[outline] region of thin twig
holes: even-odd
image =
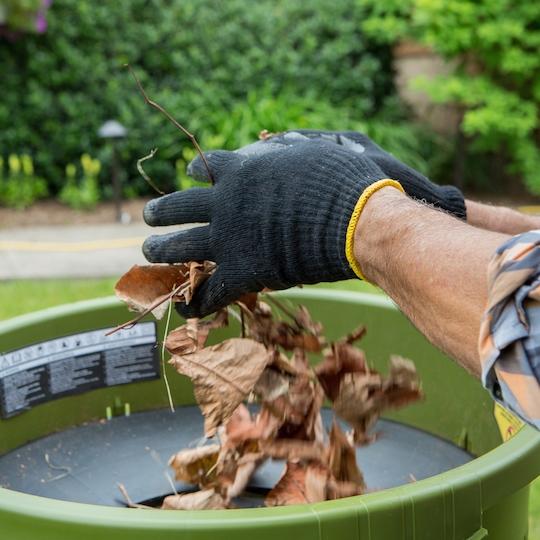
[[[181,294],[181,289],[190,285],[182,282],[179,286],[172,290],[172,292],[157,298],[152,304],[138,315],[132,319],[126,322],[119,325],[106,333],[105,336],[111,335],[122,329],[127,329],[131,328],[136,324],[144,317],[150,313],[155,309],[168,300],[172,300],[172,299],[179,291]]]
[[[128,493],[124,485],[120,483],[117,483],[117,486],[120,491],[126,502],[128,507],[132,508],[147,509],[154,509],[150,506],[136,503],[133,502]]]
[[[148,159],[152,159],[157,152],[158,148],[153,148],[149,154],[141,158],[137,162],[137,168],[140,174],[153,189],[161,195],[165,195],[166,193],[159,189],[154,183],[151,179],[142,168],[142,163]]]
[[[213,185],[214,181],[208,162],[194,135],[191,133],[183,126],[163,107],[149,98],[130,64],[126,64],[126,66],[129,70],[147,104],[153,107],[162,113],[173,125],[187,136],[190,140],[204,163],[210,180]]]
[[[285,314],[291,318],[292,320],[296,322],[296,315],[291,311],[282,303],[279,301],[274,297],[270,295],[265,295],[265,299],[266,299],[272,303]]]
[[[47,483],[60,480],[70,475],[72,471],[71,467],[65,466],[58,466],[51,463],[50,458],[47,452],[44,457],[47,464],[51,469],[55,470],[64,471],[63,473],[48,479],[43,479],[41,483]]]
[[[170,475],[167,470],[167,466],[165,466],[160,457],[159,453],[153,449],[149,449],[150,455],[153,460],[160,466],[163,467],[163,473],[165,477],[170,485],[175,495],[178,495],[175,485]]]
[[[167,392],[171,412],[175,412],[174,404],[172,398],[170,387],[166,370],[165,357],[165,347],[166,339],[169,333],[169,329],[172,309],[173,302],[171,297],[169,303],[167,319],[162,344],[161,354],[162,368],[163,376]]]

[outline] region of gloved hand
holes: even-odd
[[[407,194],[417,200],[431,204],[435,207],[446,211],[461,219],[466,220],[466,209],[463,195],[459,189],[453,186],[440,186],[432,182],[422,174],[400,161],[373,142],[370,138],[363,134],[349,131],[337,132],[298,129],[283,133],[266,140],[257,142],[236,151],[251,156],[269,152],[295,141],[310,139],[315,140],[328,140],[367,157],[376,163],[388,177],[399,181]]]
[[[247,155],[237,152],[217,151],[205,153],[215,182],[215,186],[181,191],[150,201],[144,209],[144,219],[151,226],[207,222],[208,225],[148,238],[142,250],[149,261],[170,263],[194,260],[211,260],[217,263],[217,270],[196,292],[190,304],[178,307],[185,317],[204,316],[230,303],[245,293],[259,291],[266,287],[273,289],[284,289],[295,285],[347,279],[362,274],[353,256],[354,231],[364,204],[372,193],[385,186],[390,185],[402,190],[400,184],[392,180],[371,160],[331,141],[303,139],[261,154]],[[207,179],[206,167],[198,156],[188,167],[188,173],[200,180]]]

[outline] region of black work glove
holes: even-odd
[[[414,199],[431,204],[435,207],[446,211],[461,219],[466,220],[466,210],[464,197],[460,190],[453,186],[439,186],[417,171],[397,159],[389,153],[385,151],[364,134],[349,131],[337,132],[298,129],[289,131],[275,136],[265,141],[259,141],[236,151],[248,155],[258,155],[272,151],[281,146],[307,139],[314,140],[327,140],[335,143],[353,152],[361,154],[375,162],[388,177],[400,182],[406,193]]]
[[[364,156],[329,141],[304,139],[287,145],[281,145],[273,151],[251,156],[236,152],[218,151],[205,153],[215,182],[213,187],[191,189],[175,193],[150,201],[144,209],[144,219],[151,226],[208,222],[208,225],[148,238],[144,243],[143,252],[150,262],[172,263],[193,260],[211,260],[217,263],[217,270],[196,292],[190,304],[178,306],[184,317],[204,316],[230,303],[245,293],[259,291],[265,288],[282,289],[297,285],[352,278],[361,274],[351,254],[354,229],[360,214],[362,201],[379,188],[389,184],[401,189],[399,184],[390,180],[377,182],[388,177],[374,162]],[[205,165],[198,156],[188,167],[188,173],[199,180],[208,179]],[[346,239],[349,243],[346,255]]]

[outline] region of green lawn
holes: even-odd
[[[112,279],[57,280],[21,281],[0,282],[0,321],[5,319],[40,309],[65,303],[113,294],[114,284],[116,280]],[[532,485],[530,505],[530,540],[540,540],[540,478]],[[365,283],[357,280],[341,283],[325,284],[326,287],[377,293],[381,291]]]

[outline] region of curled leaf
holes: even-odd
[[[335,482],[332,488],[336,499],[340,497],[336,494],[345,492],[354,495],[363,493],[366,488],[363,476],[357,464],[355,449],[350,442],[339,426],[334,420],[330,433],[328,455],[328,465],[333,478]]]
[[[179,373],[186,375],[193,380],[195,396],[205,418],[205,434],[209,437],[214,435],[218,426],[227,421],[238,406],[252,391],[263,370],[270,359],[271,355],[263,345],[250,339],[238,338],[232,338],[215,345],[188,355],[176,355],[171,358],[170,362]]]
[[[326,467],[319,464],[309,464],[288,462],[284,473],[278,482],[268,494],[265,500],[265,506],[278,506],[321,502],[326,500],[326,489],[329,473]]]
[[[169,264],[135,265],[119,279],[115,287],[115,293],[122,301],[126,302],[131,310],[143,313],[151,311],[157,319],[161,319],[167,310],[169,301],[178,302],[189,302],[197,287],[212,274],[215,268],[215,263],[208,261],[201,263],[193,262],[178,264]]]
[[[126,302],[129,308],[134,311],[142,312],[150,309],[157,319],[161,319],[166,311],[168,303],[159,301],[170,296],[173,290],[185,283],[189,276],[189,268],[186,264],[172,265],[153,264],[141,266],[135,265],[126,273],[120,279],[115,286],[115,293],[122,301]]]
[[[199,510],[222,509],[228,508],[225,499],[213,489],[207,489],[191,493],[172,495],[165,498],[161,508],[165,510]]]
[[[328,398],[333,401],[338,397],[342,380],[346,374],[355,373],[361,373],[365,374],[369,371],[363,351],[358,349],[346,342],[339,342],[332,344],[330,349],[326,352],[324,360],[316,366],[315,372]]]
[[[228,323],[228,315],[226,310],[219,310],[212,320],[203,320],[196,318],[187,319],[185,324],[175,329],[169,333],[166,339],[165,344],[166,349],[173,355],[177,355],[190,354],[204,348],[209,334],[211,330],[225,327]]]
[[[379,417],[385,402],[380,400],[382,395],[381,391],[382,381],[379,373],[348,373],[343,376],[340,386],[339,393],[335,400],[333,405],[335,411],[338,416],[353,426],[355,435],[355,441],[359,443],[367,442],[366,433],[375,423]]]
[[[386,399],[386,405],[391,408],[400,407],[421,399],[423,397],[417,372],[413,362],[399,356],[392,356],[390,362],[390,370],[388,378],[384,382],[383,389]]]
[[[292,378],[274,369],[267,367],[261,375],[254,388],[254,394],[264,401],[272,401],[283,395],[288,394],[291,379]]]
[[[175,472],[175,478],[182,481],[203,486],[211,484],[215,477],[215,468],[220,450],[220,446],[215,444],[189,449],[185,449],[180,451],[171,457],[168,464]]]

